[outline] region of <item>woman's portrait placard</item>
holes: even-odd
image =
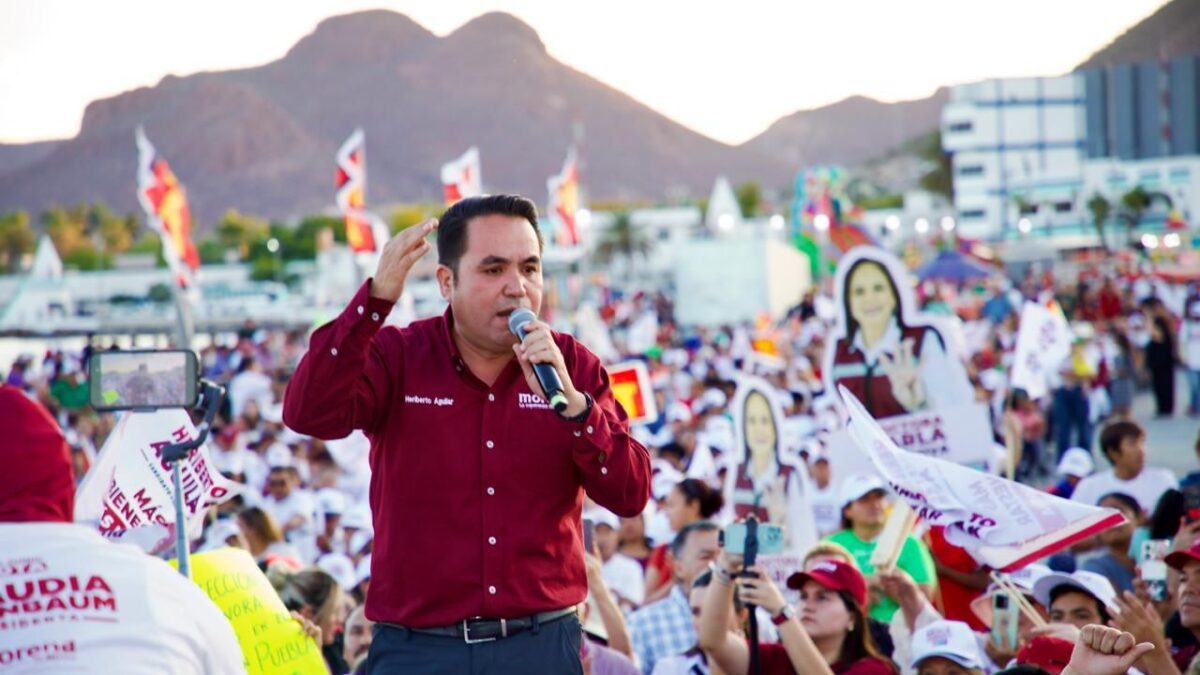
[[[784,418],[777,389],[761,378],[746,376],[739,378],[731,409],[734,424],[735,442],[731,470],[727,472],[724,488],[726,503],[731,506],[736,518],[741,519],[752,513],[762,522],[783,526],[788,551],[802,552],[817,542],[816,529],[805,491],[808,484],[807,471],[802,461],[784,449],[782,423]]]

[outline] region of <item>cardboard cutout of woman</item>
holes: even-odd
[[[839,262],[836,280],[836,296],[839,302],[839,334],[826,351],[824,375],[828,392],[844,386],[855,395],[874,418],[879,419],[961,404],[973,400],[970,385],[962,364],[948,352],[946,342],[933,317],[917,313],[905,270],[899,260],[886,251],[872,247],[858,247]]]
[[[735,470],[727,472],[725,487],[726,503],[732,507],[735,518],[742,519],[754,512],[759,521],[783,526],[788,549],[800,553],[816,543],[816,529],[812,511],[808,506],[804,488],[808,483],[807,471],[802,463],[782,452],[782,409],[776,398],[776,390],[764,380],[754,377],[741,377],[732,407],[737,447],[741,455],[736,461]]]

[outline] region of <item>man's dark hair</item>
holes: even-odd
[[[704,532],[719,531],[721,527],[710,521],[702,520],[685,525],[676,535],[671,544],[671,553],[677,559],[680,557],[690,535],[694,532]]]
[[[470,220],[480,216],[493,215],[514,216],[523,218],[529,222],[537,237],[540,252],[545,244],[538,226],[537,207],[531,200],[517,195],[487,195],[460,200],[450,207],[440,218],[437,231],[438,263],[449,267],[457,277],[458,263],[467,247],[467,226]]]
[[[1111,465],[1115,463],[1111,453],[1120,453],[1120,447],[1123,441],[1128,438],[1139,439],[1145,436],[1145,430],[1136,422],[1121,420],[1107,425],[1100,433],[1099,441],[1102,452]]]
[[[1097,612],[1101,620],[1101,625],[1107,625],[1111,617],[1103,601],[1091,593],[1077,586],[1066,584],[1061,584],[1051,589],[1050,594],[1050,602],[1051,606],[1059,597],[1068,593],[1080,593],[1087,596],[1095,603]]]

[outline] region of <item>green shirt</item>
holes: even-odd
[[[49,389],[51,394],[65,410],[74,410],[86,407],[89,403],[89,388],[88,381],[81,379],[73,386],[68,378],[58,378],[52,382]]]
[[[910,535],[906,539],[896,566],[908,573],[916,583],[936,587],[936,569],[929,551],[921,541]],[[858,538],[851,529],[839,531],[827,537],[826,540],[840,545],[847,549],[854,558],[862,574],[868,577],[874,574],[874,568],[869,562],[876,545],[875,541],[865,542]],[[872,594],[872,602],[869,608],[869,616],[885,623],[890,621],[898,606],[894,601],[885,596]]]

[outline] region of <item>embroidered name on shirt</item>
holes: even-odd
[[[551,410],[551,406],[541,398],[531,393],[518,392],[518,407],[522,409],[534,409]]]
[[[405,395],[404,399],[406,403],[441,406],[452,406],[454,403],[454,399],[445,397],[436,397]]]

